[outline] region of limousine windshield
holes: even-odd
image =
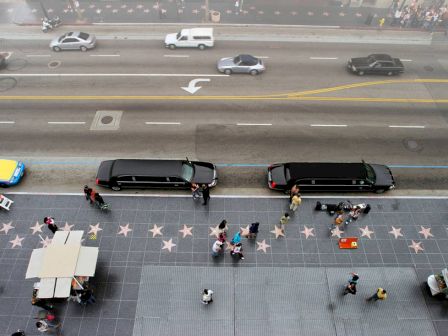
[[[194,167],[191,163],[187,162],[183,162],[182,167],[182,178],[187,181],[190,182],[192,181],[194,174]]]
[[[366,179],[371,183],[375,183],[376,179],[376,175],[373,169],[370,165],[363,162],[365,168],[367,173],[367,177]]]

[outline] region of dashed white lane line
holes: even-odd
[[[0,124],[15,124],[15,121],[0,121]]]
[[[37,54],[29,54],[31,55],[26,55],[26,57],[51,57],[51,55],[49,54],[41,54],[43,55]]]
[[[272,126],[272,124],[270,123],[238,123],[235,125],[240,126]]]
[[[422,129],[426,127],[422,125],[390,125],[387,127],[392,128],[415,128]]]
[[[54,121],[49,121],[48,124],[55,125],[82,125],[87,123],[85,122],[70,122]]]
[[[187,58],[191,56],[187,55],[164,55],[164,57],[177,58]]]
[[[349,125],[343,124],[312,124],[309,126],[314,127],[346,127]]]
[[[268,59],[271,57],[267,56],[253,56],[260,59]]]
[[[94,57],[120,57],[120,55],[118,54],[92,54],[89,56]]]
[[[410,59],[401,59],[402,62],[412,62],[412,60]]]
[[[179,122],[145,122],[146,125],[181,125],[181,123]]]
[[[338,60],[338,57],[310,57],[311,60]]]

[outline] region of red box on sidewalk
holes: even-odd
[[[354,249],[358,248],[358,238],[356,237],[348,237],[346,238],[340,238],[339,241],[339,248],[342,249]]]

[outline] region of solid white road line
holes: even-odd
[[[45,73],[43,74],[14,74],[14,77],[200,77],[204,76],[205,77],[228,77],[228,75],[222,74],[154,74],[136,73],[132,74],[112,73],[100,73],[94,74],[96,73],[90,74],[81,73],[77,74],[69,73],[51,74]],[[11,74],[0,74],[0,77],[11,76]]]
[[[339,58],[337,57],[310,57],[310,59],[315,60],[336,60]]]
[[[48,122],[48,124],[61,125],[79,125],[87,123],[85,122],[57,122],[59,121],[51,122],[52,121]]]
[[[15,124],[15,121],[0,121],[0,124]]]
[[[181,125],[181,123],[179,122],[145,122],[146,125]]]
[[[187,58],[191,56],[187,55],[164,55],[164,57],[179,58]]]
[[[421,129],[426,127],[422,125],[390,125],[387,127],[392,128],[419,128]]]
[[[347,125],[341,124],[312,124],[309,126],[314,127],[347,127]]]
[[[98,54],[100,55],[96,54],[92,54],[88,56],[95,57],[120,57],[120,55],[118,54]]]
[[[26,57],[51,57],[51,55],[49,54],[45,54],[41,55],[26,55]]]
[[[272,126],[272,124],[270,123],[238,123],[235,125],[240,126]]]

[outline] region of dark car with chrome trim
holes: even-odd
[[[270,189],[283,191],[287,192],[294,185],[298,185],[301,191],[318,192],[344,191],[348,192],[361,191],[371,191],[379,193],[395,188],[395,182],[391,170],[386,165],[376,164],[369,164],[364,162],[356,163],[327,163],[305,162],[290,162],[288,163],[280,163],[269,166],[268,171],[268,185]]]
[[[96,184],[100,186],[108,187],[116,191],[126,188],[157,188],[180,189],[186,189],[190,188],[192,183],[206,184],[210,187],[214,187],[218,180],[216,167],[214,164],[207,162],[184,160],[133,159],[116,159],[101,162],[97,173]]]
[[[366,74],[373,74],[386,75],[391,76],[400,74],[404,72],[404,66],[399,58],[394,58],[389,55],[385,54],[372,54],[366,57],[351,58],[347,64],[347,69],[351,72],[362,76]]]

